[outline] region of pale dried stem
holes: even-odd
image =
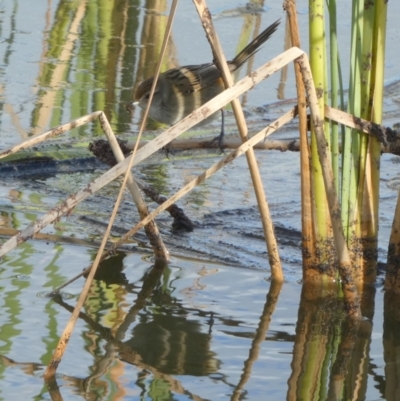
[[[167,261],[169,260],[169,253],[162,239],[157,226],[154,220],[151,220],[144,228],[147,236],[154,251],[155,257]],[[148,216],[148,209],[146,204],[141,195],[140,190],[130,170],[127,170],[127,186],[131,194],[140,216],[141,220]],[[101,119],[102,127],[107,137],[117,162],[122,162],[125,158],[116,138],[108,121],[104,114],[100,117]]]
[[[112,225],[116,215],[120,201],[121,201],[123,192],[120,191],[117,198],[116,203],[108,225],[103,237],[95,259],[84,286],[73,312],[60,338],[51,360],[44,374],[44,378],[46,382],[53,378],[67,346],[81,309],[87,297],[89,291],[101,257],[111,231]],[[105,114],[101,114],[102,117]]]
[[[102,256],[104,249],[112,228],[123,194],[125,186],[130,175],[129,173],[131,169],[135,156],[138,144],[140,142],[141,134],[143,131],[145,122],[143,122],[137,139],[137,143],[133,152],[132,156],[128,159],[128,163],[126,167],[126,173],[114,206],[112,214],[95,259],[77,303],[69,321],[66,326],[51,360],[45,372],[44,376],[45,380],[49,380],[54,376],[63,355],[65,351],[80,311],[85,301]],[[162,61],[167,44],[168,38],[170,34],[178,0],[173,0],[169,14],[167,26],[160,58],[158,62],[156,75],[159,74]],[[156,86],[153,84],[152,91],[150,95],[150,100]],[[104,119],[101,119],[101,120],[104,125]],[[103,113],[100,117],[105,116]],[[148,107],[146,112],[148,112]]]
[[[97,111],[79,118],[68,123],[54,128],[44,133],[37,135],[22,142],[12,147],[7,149],[0,152],[0,159],[10,155],[24,149],[31,147],[48,139],[53,137],[58,136],[68,131],[93,121],[100,116],[104,112],[100,111]]]
[[[330,107],[326,105],[324,108],[325,112],[325,116],[331,120],[342,124],[348,127],[354,128],[365,133],[370,134],[374,134],[373,130],[378,128],[382,131],[385,131],[385,127],[381,125],[372,122],[355,116],[348,113],[344,111]],[[381,143],[383,138],[377,138]]]
[[[226,90],[159,135],[152,141],[138,150],[134,161],[131,165],[136,165],[166,145],[182,133],[219,110],[233,99],[237,97],[274,73],[303,54],[303,51],[294,47],[278,56],[238,82],[232,87]],[[72,210],[78,204],[125,172],[132,156],[130,156],[116,165],[101,176],[89,183],[85,188],[70,196],[62,203],[52,209],[46,214],[0,246],[0,258],[23,242],[34,236],[34,234]]]
[[[384,153],[400,154],[399,148],[400,136],[395,130],[389,128],[354,116],[348,113],[325,105],[325,118],[339,123],[348,127],[354,128],[360,131],[375,137],[381,142],[381,152]],[[176,139],[173,143],[173,150],[218,149],[219,145],[215,141],[211,144],[213,137],[207,137],[203,136],[199,138],[194,138]],[[300,139],[269,139],[254,145],[254,149],[289,151],[301,151]],[[229,149],[235,149],[243,142],[230,136],[224,139],[224,148]],[[133,149],[135,143],[131,142],[127,142],[123,145],[128,149]],[[142,141],[139,146],[140,148],[149,143],[149,141]]]
[[[152,219],[156,217],[160,213],[165,210],[171,205],[177,201],[194,188],[202,183],[214,174],[219,170],[250,149],[256,144],[285,124],[293,119],[296,114],[296,108],[293,108],[270,125],[259,132],[254,136],[240,146],[235,150],[206,170],[200,175],[189,183],[167,200],[144,219],[123,236],[118,242],[114,244],[113,248],[110,252],[110,254],[114,253],[116,249],[126,241],[129,237],[133,235]]]
[[[203,173],[193,180],[167,200],[166,201],[130,230],[115,244],[111,250],[103,254],[102,260],[108,256],[114,254],[119,247],[143,227],[150,221],[194,188],[202,183],[223,167],[231,162],[244,153],[250,148],[255,146],[258,142],[263,141],[265,137],[270,135],[282,126],[292,120],[297,114],[297,107],[295,107],[282,116],[269,126],[265,128],[217,163],[212,166]],[[56,289],[48,295],[53,295],[62,289],[90,271],[90,267],[89,267]]]
[[[272,276],[276,280],[283,281],[283,273],[278,248],[268,204],[253,148],[249,148],[246,154],[247,160],[260,213],[267,247],[269,260]],[[201,20],[209,42],[212,48],[214,54],[218,61],[218,65],[220,68],[226,89],[234,85],[233,79],[217,35],[213,25],[212,18],[204,0],[193,0]],[[248,129],[240,101],[236,98],[231,101],[242,142],[246,142],[248,138]]]
[[[340,262],[339,270],[343,281],[343,288],[346,302],[347,312],[354,317],[359,316],[359,308],[358,295],[353,281],[348,250],[344,238],[340,217],[340,211],[335,190],[332,171],[329,162],[330,158],[321,126],[317,104],[317,99],[309,65],[306,54],[300,49],[293,47],[258,69],[198,109],[156,138],[150,143],[139,150],[133,164],[137,164],[187,130],[220,109],[227,103],[255,85],[293,60],[299,59],[312,114],[318,140],[318,150],[323,170],[327,196],[330,206],[330,211],[334,225],[334,236]],[[0,247],[0,257],[19,244],[32,236],[48,224],[54,221],[69,211],[81,201],[123,173],[131,161],[132,156],[118,164],[103,175],[89,184],[86,188],[71,196],[60,205],[54,208],[44,216],[33,223],[17,235],[11,238]],[[257,142],[257,138],[253,138],[239,148],[244,152]],[[179,192],[171,198],[172,202],[161,205],[157,210],[163,210],[182,196]],[[154,212],[136,226],[138,230],[156,216]],[[212,173],[209,169],[199,177],[199,182],[203,181]],[[55,369],[60,360],[55,360],[51,366]],[[229,162],[229,158],[225,158],[219,168]],[[94,273],[92,269],[90,274]]]
[[[312,270],[308,268],[313,265],[315,261],[315,243],[316,241],[313,223],[313,204],[311,182],[310,160],[311,158],[307,132],[307,104],[303,80],[301,73],[299,64],[294,62],[297,92],[297,100],[299,116],[300,152],[301,187],[302,223],[302,243],[303,255],[311,255],[311,258],[303,257],[303,277],[306,281],[308,275]],[[289,22],[292,46],[301,48],[299,30],[297,17],[296,0],[285,0],[284,5]]]
[[[250,147],[254,147],[257,143],[273,133],[279,128],[293,119],[297,114],[297,107],[295,107],[282,116],[277,120],[254,136],[248,141],[240,146],[233,152],[217,163],[212,166],[202,174],[192,181],[166,201],[142,221],[139,223],[128,232],[114,245],[112,249],[104,254],[102,258],[103,259],[112,254],[125,242],[133,235],[141,229],[149,221],[154,218],[194,188],[202,183],[220,169],[247,151]],[[90,271],[90,267],[89,267],[53,291],[52,294],[59,292],[60,290],[76,280]]]

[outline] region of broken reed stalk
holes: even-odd
[[[58,136],[68,131],[94,121],[97,118],[104,112],[101,111],[97,111],[74,120],[69,123],[61,125],[39,135],[34,136],[12,147],[7,149],[0,152],[0,159],[10,155],[24,149],[28,148],[44,141],[48,139],[53,137]]]
[[[313,82],[309,63],[306,54],[302,51],[302,55],[298,58],[301,68],[300,68],[304,81],[316,134],[318,156],[321,164],[327,199],[332,222],[334,238],[339,261],[339,273],[341,277],[344,296],[345,310],[352,318],[357,319],[361,318],[360,307],[360,301],[357,289],[353,278],[349,253],[343,231],[343,228],[340,217],[340,208],[336,191],[332,168],[331,169],[329,148],[323,131],[323,123],[320,119],[316,92]],[[191,189],[199,182],[203,182],[212,172],[214,167],[207,170],[200,176],[170,198],[169,202],[173,203]],[[127,238],[146,224],[150,218],[154,218],[157,211],[165,210],[167,205],[163,204],[152,213],[143,221],[137,225],[115,244],[115,249]],[[232,153],[215,165],[217,169],[228,163],[231,155],[235,155],[236,151]],[[246,143],[251,144],[258,134]]]
[[[85,301],[101,258],[120,204],[123,195],[124,189],[129,177],[131,177],[130,172],[145,124],[143,120],[137,139],[137,142],[132,155],[128,160],[126,171],[122,185],[117,198],[115,204],[109,223],[103,237],[100,247],[97,252],[96,257],[74,310],[66,326],[51,360],[44,374],[45,381],[51,380],[54,376],[68,343],[80,311]],[[178,0],[173,0],[170,11],[166,30],[161,51],[161,55],[158,61],[156,72],[156,76],[151,89],[149,103],[146,109],[144,121],[146,120],[149,108],[154,91],[157,78],[160,72],[161,65],[165,52],[176,10]]]
[[[283,281],[283,273],[277,244],[268,204],[253,148],[251,146],[246,153],[247,160],[259,209],[267,247],[272,277],[277,280]],[[234,84],[233,79],[213,24],[211,15],[207,7],[205,0],[193,0],[214,55],[217,59],[224,83],[226,88],[231,88]],[[247,141],[248,137],[248,129],[242,108],[239,99],[235,98],[231,103],[240,135],[243,143]]]
[[[288,66],[285,66],[281,71],[280,77],[280,81],[277,90],[277,99],[283,101],[285,101],[286,98],[285,93],[285,88],[288,81]],[[286,18],[285,26],[284,43],[284,50],[286,50],[292,47],[292,41],[290,31],[290,26],[288,18]],[[301,46],[295,45],[299,48]]]
[[[325,117],[334,122],[357,130],[375,137],[381,144],[381,153],[391,153],[396,155],[400,155],[400,133],[388,127],[365,120],[354,116],[344,111],[325,105]],[[266,139],[265,141],[257,143],[253,148],[255,149],[287,151],[300,151],[301,146],[298,139]],[[218,149],[218,143],[210,143],[214,137],[203,137],[197,138],[176,139],[173,144],[174,150],[210,149],[211,148]],[[242,142],[232,138],[224,139],[224,148],[231,149],[236,149]],[[131,142],[127,142],[123,145],[128,149],[133,149],[135,143]],[[142,141],[140,145],[142,147],[149,143],[149,141]],[[139,186],[144,184],[135,178]],[[338,151],[341,152],[340,146]]]
[[[199,149],[220,149],[217,141],[210,143],[215,136],[211,137],[192,138],[182,139],[178,139],[173,142],[173,151],[181,151]],[[256,144],[253,148],[260,150],[299,151],[299,139],[267,139],[264,141]],[[230,138],[224,138],[224,144],[223,142],[224,149],[235,149],[243,143],[240,139]],[[130,150],[134,145],[128,142],[124,144]],[[134,181],[137,181],[136,176]],[[142,147],[144,144],[142,141]]]
[[[249,139],[248,141],[241,145],[234,151],[212,166],[177,192],[152,212],[143,220],[137,224],[115,243],[113,247],[103,255],[102,260],[115,253],[117,249],[133,235],[159,214],[167,209],[171,205],[177,201],[194,188],[202,183],[223,167],[231,162],[235,159],[243,154],[257,143],[273,133],[282,126],[292,120],[297,114],[297,106],[286,113],[274,122]],[[49,295],[53,295],[57,293],[63,288],[90,271],[90,267],[89,267],[51,292]]]
[[[284,66],[301,56],[304,52],[300,48],[293,47],[268,62],[254,71],[252,75],[245,77],[230,88],[226,90],[196,110],[176,124],[166,130],[149,143],[138,150],[132,165],[136,165],[166,145],[182,133],[219,110],[233,99],[237,97],[274,73],[278,71]],[[0,246],[0,258],[20,244],[33,237],[34,234],[72,210],[76,205],[112,181],[125,172],[132,156],[130,156],[90,183],[83,189],[70,196],[60,204],[53,208],[46,214],[32,223],[26,228]]]
[[[333,231],[334,239],[339,261],[339,269],[345,301],[345,309],[348,314],[355,318],[361,318],[360,305],[360,300],[354,280],[349,251],[347,245],[343,230],[340,207],[338,197],[335,186],[335,181],[330,160],[329,146],[324,134],[323,127],[324,122],[320,118],[318,102],[316,91],[312,77],[310,65],[305,54],[298,59],[300,65],[304,83],[308,99],[315,132],[315,136],[320,165],[322,169],[322,173]]]
[[[172,204],[174,203],[194,188],[202,183],[223,167],[230,163],[239,156],[245,153],[257,143],[262,140],[267,136],[270,135],[282,126],[293,119],[297,115],[296,108],[293,108],[271,124],[246,141],[235,150],[206,170],[200,175],[182,188],[156,209],[151,213],[144,220],[139,223],[128,232],[118,241],[114,244],[113,248],[110,252],[110,254],[114,253],[118,247],[122,244],[131,236],[143,227],[150,219],[154,218]]]
[[[161,259],[167,261],[169,260],[169,253],[162,239],[157,226],[154,220],[151,220],[144,228],[147,237],[153,249],[156,259]],[[127,186],[131,194],[140,216],[141,221],[148,215],[148,209],[146,204],[141,195],[140,190],[129,168],[127,170]],[[103,114],[99,117],[100,119],[101,125],[107,137],[117,162],[122,162],[125,158],[111,127],[105,115]],[[136,143],[140,140],[139,138]]]
[[[297,92],[297,99],[299,118],[300,152],[301,186],[302,228],[303,273],[303,278],[306,282],[316,270],[309,268],[316,264],[315,257],[315,232],[313,228],[312,195],[310,167],[310,151],[307,131],[307,104],[303,80],[300,69],[300,65],[295,62],[294,64]],[[300,39],[297,16],[296,0],[286,0],[283,7],[286,11],[290,26],[290,30],[292,46],[301,48]]]
[[[326,146],[326,141],[321,131],[318,108],[316,108],[316,95],[306,54],[300,49],[293,47],[258,69],[250,76],[245,77],[236,84],[219,95],[161,134],[150,143],[138,151],[134,162],[138,163],[159,149],[179,135],[183,130],[188,129],[209,116],[221,108],[227,103],[255,85],[293,60],[299,59],[302,73],[310,103],[315,126],[317,128],[318,138],[322,136],[318,147],[323,164],[324,177],[327,187],[327,195],[332,206],[330,210],[335,222],[334,228],[336,246],[339,254],[340,264],[339,268],[342,279],[345,298],[346,311],[354,317],[359,316],[359,304],[357,292],[349,268],[349,257],[346,245],[343,241],[343,231],[341,225],[337,220],[337,213],[341,211],[338,207],[332,173],[329,163],[329,157]],[[0,247],[0,257],[13,248],[35,234],[48,224],[55,221],[74,207],[81,201],[123,173],[130,162],[131,157],[129,157],[89,184],[86,188],[71,196],[60,205],[54,208],[42,218],[37,220],[17,235],[10,239]],[[155,215],[153,211],[141,224],[147,224]],[[253,138],[247,142],[253,143]],[[205,180],[207,172],[203,174]],[[243,147],[250,146],[244,143]]]
[[[325,116],[331,120],[337,122],[350,128],[358,129],[357,130],[375,137],[386,148],[395,140],[394,135],[394,130],[390,129],[379,124],[374,123],[370,121],[357,117],[339,109],[335,109],[325,105]],[[390,135],[393,135],[393,138],[386,138]]]
[[[400,145],[398,145],[399,140],[395,138],[398,136],[392,129],[352,116],[346,112],[325,106],[325,116],[331,120],[374,136],[382,143],[381,152],[400,155]],[[281,151],[300,151],[299,140],[266,140],[258,143],[253,147],[256,149],[273,149]],[[210,139],[205,139],[201,140],[195,139],[174,140],[174,149],[208,148]],[[56,241],[64,241],[68,242],[71,239],[39,234],[35,234],[35,238],[41,238]],[[236,140],[224,140],[224,147],[230,149],[235,149],[241,144]],[[22,143],[24,149],[32,145],[32,143],[25,143],[34,140],[36,144],[46,139],[39,135]],[[19,237],[20,231],[8,229],[3,231],[3,235]],[[94,120],[90,116],[96,114],[96,118],[101,112],[99,111],[83,117],[81,119],[87,119],[88,122]],[[134,144],[126,143],[127,148],[133,148]],[[150,142],[141,142],[142,148]],[[50,132],[56,131],[59,127],[49,131]],[[139,187],[143,184],[138,180]],[[75,241],[84,243],[84,240]],[[62,125],[64,127],[73,123]],[[218,147],[217,143],[214,147]]]
[[[287,151],[300,152],[301,150],[300,139],[268,139],[255,145],[253,149],[262,150],[274,150],[283,152]],[[215,137],[204,137],[202,138],[191,138],[174,141],[173,146],[174,151],[190,151],[196,149],[220,149],[217,143],[210,144],[210,141]],[[388,142],[386,145],[382,142],[381,149],[381,153],[390,153],[396,155],[400,155],[400,136],[396,142]],[[242,142],[238,139],[224,139],[224,149],[236,149]],[[352,126],[368,134],[376,136],[373,129],[369,129],[362,125],[351,122],[348,126]],[[142,189],[141,184],[144,185],[136,176],[135,181],[138,185],[140,189]],[[131,149],[134,145],[129,143],[125,143],[126,148]],[[338,121],[334,118],[330,118],[326,113],[325,117],[333,121]],[[381,126],[380,132],[384,132],[387,128]],[[354,117],[346,113],[345,112],[350,118]],[[341,148],[339,145],[339,153],[341,152]],[[368,123],[368,121],[362,120]]]

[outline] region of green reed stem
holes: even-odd
[[[371,88],[373,88],[373,105],[371,115],[372,122],[382,124],[383,108],[384,84],[385,50],[386,34],[387,9],[388,5],[386,0],[375,0],[375,15],[374,24],[372,69],[371,80]],[[374,191],[372,196],[373,208],[372,212],[375,218],[368,227],[368,235],[377,237],[378,225],[379,188],[380,170],[380,144],[376,138],[371,138],[369,147],[370,151],[371,173],[371,180]]]
[[[343,150],[342,173],[342,219],[346,237],[349,244],[354,233],[354,221],[353,216],[356,209],[357,192],[359,173],[359,160],[360,142],[355,130],[346,128],[344,137],[342,138]],[[351,55],[349,94],[348,103],[348,112],[356,116],[360,116],[361,92],[361,79],[362,51],[361,45],[362,41],[364,0],[353,0],[352,12],[352,16]]]
[[[343,93],[343,88],[341,84],[339,72],[339,59],[337,35],[337,23],[336,0],[330,0],[328,2],[330,33],[330,69],[331,99],[330,103],[333,108],[339,108],[339,93]],[[340,153],[339,146],[339,134],[338,123],[331,121],[330,123],[331,141],[331,145],[332,167],[335,179],[336,192],[339,194],[340,181],[339,174],[339,157]]]
[[[325,42],[324,1],[322,0],[309,1],[310,17],[309,31],[310,43],[310,63],[315,86],[317,94],[321,120],[324,120],[324,102],[325,84],[326,80],[325,75],[325,52],[326,44]],[[312,128],[311,145],[311,155],[313,182],[313,188],[315,203],[318,234],[322,238],[327,238],[328,234],[328,230],[327,219],[328,213],[325,189],[321,168],[318,156],[315,134]]]

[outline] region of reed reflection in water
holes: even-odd
[[[337,296],[337,285],[326,288],[313,285],[303,285],[293,347],[291,375],[288,381],[287,400],[363,400],[368,398],[367,388],[371,373],[371,362],[369,356],[374,308],[375,287],[364,288],[363,307],[363,321],[349,320],[343,310],[343,300]],[[163,279],[165,273],[164,266],[156,265],[144,276],[143,285],[135,302],[116,328],[110,332],[83,313],[81,316],[97,334],[108,340],[106,348],[117,353],[120,360],[138,367],[147,379],[146,393],[161,377],[167,394],[188,392],[172,375],[211,376],[216,373],[225,371],[217,354],[210,350],[213,339],[212,322],[227,318],[217,315],[210,316],[210,328],[207,333],[199,323],[186,319],[193,310],[188,310],[171,295]],[[246,386],[252,375],[252,368],[259,358],[262,343],[268,338],[269,325],[279,299],[281,284],[272,281],[269,289],[258,325],[249,349],[249,356],[244,362],[243,372],[237,384],[230,382],[232,387],[231,400],[245,399],[248,393]],[[386,400],[395,400],[397,380],[395,366],[398,344],[399,313],[392,294],[386,294],[385,305],[385,355],[387,364],[386,371],[391,380],[386,388],[385,380],[378,376],[374,378],[376,382],[375,386]],[[107,374],[107,367],[115,357],[112,351],[95,363],[96,374],[85,379],[85,383],[97,387],[96,379]],[[107,283],[109,273],[112,282],[116,282],[116,260],[110,263],[114,268],[101,269],[99,278]],[[58,304],[73,310],[61,300],[57,300]],[[99,310],[93,314],[99,317],[102,306],[98,304]],[[206,315],[205,311],[198,310],[198,314]],[[265,387],[268,394],[268,382],[266,378]],[[197,399],[203,399],[198,395],[191,394]],[[93,292],[93,300],[100,298],[98,293],[96,298]]]
[[[293,285],[285,283],[282,288],[274,283],[257,285],[268,293],[264,303],[247,303],[248,315],[256,312],[260,316],[258,324],[252,325],[251,318],[240,320],[226,295],[244,274],[230,270],[230,279],[213,289],[214,298],[195,307],[189,307],[185,296],[173,291],[182,280],[181,276],[170,279],[172,269],[155,265],[140,280],[132,282],[124,273],[126,255],[121,253],[103,263],[81,318],[83,330],[75,333],[70,345],[77,373],[59,375],[60,389],[55,382],[49,386],[52,399],[60,399],[69,387],[83,399],[124,399],[142,396],[151,399],[264,399],[271,397],[270,389],[278,383],[281,392],[274,393],[275,399],[300,400],[400,400],[399,295],[387,291],[384,295],[384,311],[378,310],[376,315],[383,320],[383,354],[374,357],[384,365],[384,375],[376,373],[378,369],[370,354],[375,308],[374,299],[383,295],[372,287],[364,290],[363,319],[358,326],[346,320],[336,288],[327,291],[304,285],[298,313],[295,338],[290,333],[282,294]],[[161,40],[167,2],[154,0],[88,1],[74,2],[61,0],[47,3],[38,72],[26,90],[20,92],[20,113],[9,101],[7,88],[1,93],[4,106],[1,110],[3,133],[7,131],[4,116],[12,121],[14,134],[33,134],[97,109],[105,110],[117,133],[131,130],[131,118],[124,109],[137,82],[153,74],[152,69]],[[29,389],[34,382],[42,389],[40,372],[52,351],[64,309],[71,312],[74,303],[61,298],[45,304],[42,310],[32,311],[35,294],[41,291],[25,278],[44,276],[45,287],[60,284],[70,266],[63,258],[71,259],[67,245],[57,244],[50,250],[32,241],[5,260],[3,277],[0,378],[4,378],[0,398],[14,385],[19,372],[19,385]],[[244,18],[240,42],[248,42],[271,17],[266,13],[247,13]],[[276,360],[263,357],[276,343],[285,341],[290,345],[291,373],[286,377],[283,351],[278,366]],[[237,338],[248,340],[247,358],[236,357],[236,366],[224,360],[222,350],[229,345],[240,350],[236,342]],[[19,26],[2,43],[4,65],[13,70],[9,55],[23,56],[15,49]],[[18,8],[27,14],[26,4],[33,5],[32,1],[15,1],[10,20],[18,21]],[[171,42],[164,69],[177,65],[175,45]],[[40,346],[40,356],[30,363],[23,350]],[[261,359],[279,377],[271,380],[258,365]],[[158,166],[160,185],[170,186],[163,166]],[[98,132],[95,127],[92,132],[79,131],[80,140]],[[269,327],[278,321],[283,322],[278,334]],[[232,328],[218,339],[222,329],[215,329],[217,325]],[[10,75],[2,85],[19,81]],[[16,213],[6,215],[18,225]],[[30,325],[31,316],[43,325]],[[73,344],[77,338],[84,343],[84,348]],[[18,358],[8,356],[18,348]],[[197,293],[208,291],[204,283]],[[20,121],[23,115],[30,115],[27,122]],[[25,65],[32,67],[32,60],[25,59]],[[141,118],[138,111],[132,127]],[[135,294],[136,299],[133,303],[126,301]],[[86,365],[91,373],[84,377],[84,373]],[[253,388],[262,385],[264,393]],[[199,202],[201,193],[192,196]],[[29,308],[23,305],[30,296]],[[25,94],[35,92],[27,101]],[[255,289],[244,286],[243,292]],[[195,278],[202,284],[204,276]],[[37,398],[44,398],[40,389]],[[4,8],[12,2],[3,2]]]

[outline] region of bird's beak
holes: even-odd
[[[135,101],[136,102],[131,102],[126,105],[126,110],[132,114],[133,114],[135,107],[138,106],[139,102]]]

